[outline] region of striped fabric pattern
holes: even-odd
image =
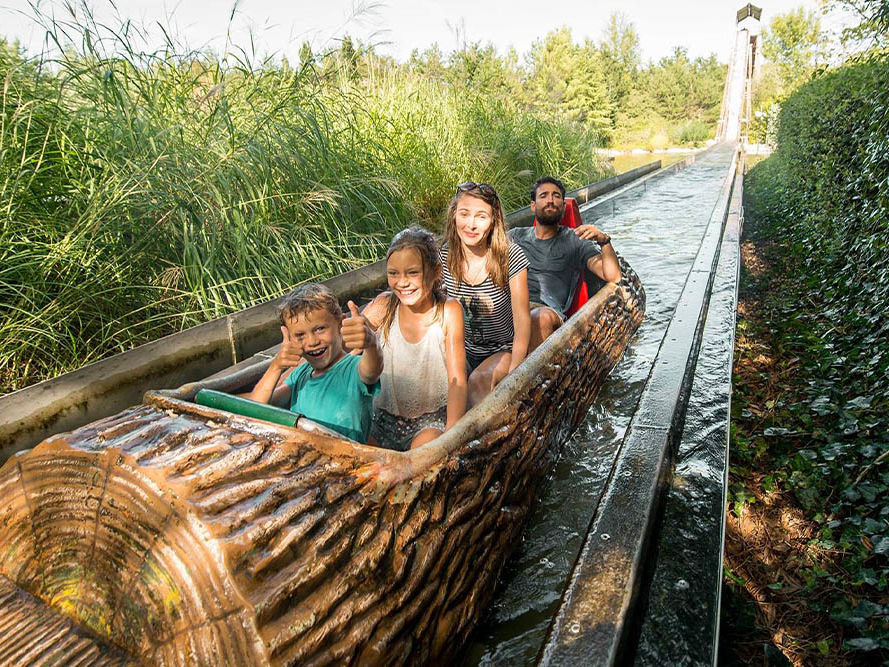
[[[464,314],[464,324],[465,346],[467,354],[477,357],[486,357],[512,344],[514,332],[509,285],[504,290],[497,287],[488,276],[481,284],[474,285],[463,283],[457,284],[448,267],[448,248],[446,244],[439,252],[444,268],[444,284],[449,297],[457,299],[461,304]],[[529,264],[524,252],[516,243],[510,243],[508,275],[511,280],[516,274],[527,269]]]

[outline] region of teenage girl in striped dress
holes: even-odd
[[[505,230],[503,209],[496,191],[491,185],[467,182],[460,185],[449,206],[444,245],[441,250],[445,287],[448,296],[458,300],[463,307],[467,370],[469,374],[469,406],[475,405],[496,386],[499,381],[520,364],[527,354],[530,337],[530,316],[527,277],[528,262],[521,248],[509,240]]]

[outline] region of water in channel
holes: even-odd
[[[732,363],[734,344],[738,250],[724,246],[718,261],[698,358],[693,377],[686,415],[674,458],[673,476],[665,495],[660,531],[652,550],[652,569],[634,661],[635,665],[675,665],[704,667],[713,664],[718,632],[718,594],[722,578],[722,524],[724,512]]]
[[[464,653],[464,665],[527,665],[534,664],[600,498],[619,447],[680,294],[731,163],[733,147],[720,146],[697,156],[696,161],[681,171],[626,192],[615,199],[614,210],[582,211],[585,222],[594,222],[613,237],[615,248],[640,275],[647,294],[646,319],[579,429],[563,446],[561,454],[539,496],[519,547],[505,567],[492,603]]]

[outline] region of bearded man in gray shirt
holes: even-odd
[[[621,278],[621,271],[609,236],[593,225],[582,225],[573,230],[559,225],[565,206],[565,188],[561,181],[552,177],[543,177],[532,186],[530,207],[537,220],[537,226],[514,228],[508,231],[510,238],[522,248],[530,264],[528,271],[528,287],[531,304],[531,337],[529,352],[549,336],[564,322],[566,310],[570,307],[577,281],[585,268],[606,282],[618,282]]]

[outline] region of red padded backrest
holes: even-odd
[[[582,224],[581,216],[577,202],[574,198],[566,198],[564,212],[559,224],[572,229],[577,227]],[[568,317],[574,314],[589,299],[589,295],[587,285],[584,279],[584,272],[581,270],[578,280],[578,285],[575,291],[573,300],[571,305],[567,312]],[[536,217],[533,223],[536,227],[537,223]]]

